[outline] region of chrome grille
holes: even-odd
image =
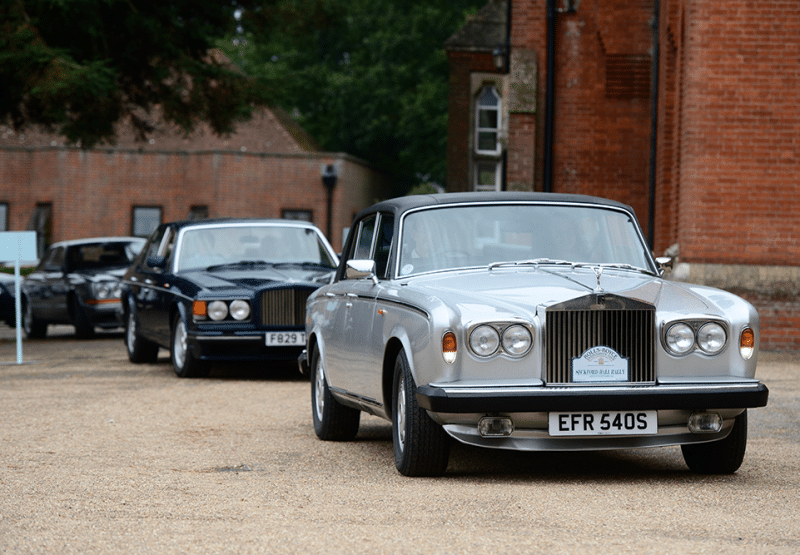
[[[274,289],[263,292],[261,302],[261,319],[263,325],[272,326],[286,326],[301,327],[305,325],[305,314],[306,302],[312,290],[288,289]]]
[[[606,308],[604,296],[593,296],[593,309],[572,309],[566,305],[559,305],[548,309],[546,313],[546,379],[548,384],[566,384],[572,382],[572,361],[593,347],[605,346],[613,349],[623,357],[628,359],[629,369],[629,383],[653,383],[655,379],[655,308],[642,302],[622,300],[622,304],[636,304],[637,308]],[[620,304],[620,298],[614,297],[612,304]]]

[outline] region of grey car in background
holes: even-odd
[[[24,279],[21,290],[23,325],[28,338],[44,338],[49,324],[63,324],[74,325],[77,337],[91,337],[97,328],[109,329],[121,327],[120,279],[144,245],[145,239],[133,237],[101,237],[54,243],[47,249],[35,270]]]
[[[754,308],[743,299],[721,290],[667,281],[650,252],[631,207],[595,197],[528,193],[470,193],[409,197],[378,203],[356,216],[335,280],[312,294],[307,305],[307,349],[300,359],[301,371],[310,372],[313,422],[317,436],[325,440],[348,440],[356,437],[361,411],[392,421],[396,469],[408,476],[441,475],[447,468],[451,438],[480,447],[517,450],[594,450],[681,445],[685,461],[692,470],[702,473],[734,473],[743,461],[747,435],[747,408],[766,406],[769,390],[755,378],[759,339],[759,318]]]

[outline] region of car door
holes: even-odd
[[[331,385],[347,391],[369,401],[379,403],[381,398],[381,366],[384,341],[378,326],[376,337],[374,324],[377,316],[376,298],[385,285],[380,278],[385,278],[394,219],[388,214],[376,214],[368,216],[358,224],[356,239],[347,260],[373,260],[376,265],[377,284],[370,278],[350,278],[346,275],[329,291],[336,300],[332,341],[328,348],[330,361]]]
[[[144,336],[164,346],[169,344],[168,304],[172,294],[164,286],[164,275],[169,265],[169,256],[171,252],[171,247],[174,243],[175,233],[171,227],[166,226],[156,231],[147,246],[145,252],[131,277],[133,284],[131,288],[134,296],[140,333]]]
[[[68,289],[67,277],[65,272],[66,260],[66,248],[62,246],[53,248],[41,270],[40,299],[40,318],[52,322],[69,322],[66,308]]]

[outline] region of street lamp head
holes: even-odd
[[[336,166],[333,164],[327,164],[323,167],[322,174],[322,180],[325,186],[329,189],[333,189],[336,185],[338,177],[338,172]]]
[[[506,55],[505,46],[499,45],[493,50],[492,54],[495,66],[498,71],[502,71],[505,65],[505,59]]]

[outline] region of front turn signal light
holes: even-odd
[[[740,353],[743,359],[748,360],[751,358],[755,350],[755,334],[752,328],[747,327],[742,330],[740,337]]]
[[[200,319],[205,319],[207,316],[207,304],[205,301],[201,301],[195,300],[192,305],[192,312],[194,317]]]
[[[457,342],[455,334],[451,331],[447,331],[442,338],[442,352],[444,360],[451,365],[455,361],[457,353]]]

